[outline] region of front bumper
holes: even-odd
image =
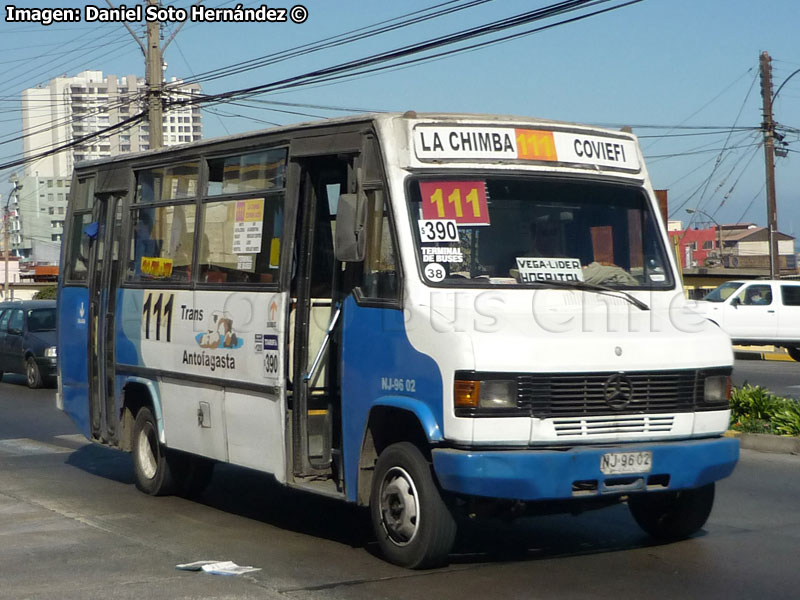
[[[565,450],[480,450],[434,449],[432,453],[434,470],[442,488],[451,492],[465,495],[529,501],[538,500],[554,500],[655,489],[679,490],[698,487],[726,477],[731,474],[739,456],[739,440],[728,438],[650,443],[575,447]],[[602,455],[612,452],[633,452],[652,451],[652,469],[649,473],[617,475],[604,475],[600,469]],[[591,482],[597,483],[593,492]]]
[[[35,357],[35,360],[40,371],[41,376],[45,378],[55,377],[57,374],[57,357]]]

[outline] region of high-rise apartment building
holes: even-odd
[[[72,170],[75,163],[125,153],[149,150],[149,122],[140,120],[105,135],[80,142],[86,136],[122,122],[142,112],[147,105],[145,80],[132,75],[120,77],[105,75],[100,71],[84,71],[73,77],[59,77],[42,86],[25,90],[22,94],[23,146],[25,159],[30,159],[47,150],[72,142],[78,143],[62,152],[26,162],[23,176],[11,176],[19,188],[9,208],[12,254],[37,260],[51,262],[57,261]],[[200,108],[189,105],[173,107],[163,114],[163,136],[165,145],[175,145],[202,139],[202,121]],[[167,98],[172,101],[190,98],[201,92],[198,84],[184,84],[174,79],[168,85]]]

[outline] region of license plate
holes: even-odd
[[[609,453],[602,455],[600,468],[602,473],[608,475],[615,474],[638,473],[646,473],[651,471],[652,467],[652,451],[641,451],[638,452]]]

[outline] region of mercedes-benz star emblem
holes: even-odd
[[[621,373],[610,375],[604,385],[604,398],[607,404],[615,409],[622,409],[628,406],[632,400],[633,394],[633,386],[631,380]]]

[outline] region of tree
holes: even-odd
[[[51,299],[56,299],[57,295],[57,285],[50,286],[44,287],[38,291],[36,293],[32,298],[36,300]]]

